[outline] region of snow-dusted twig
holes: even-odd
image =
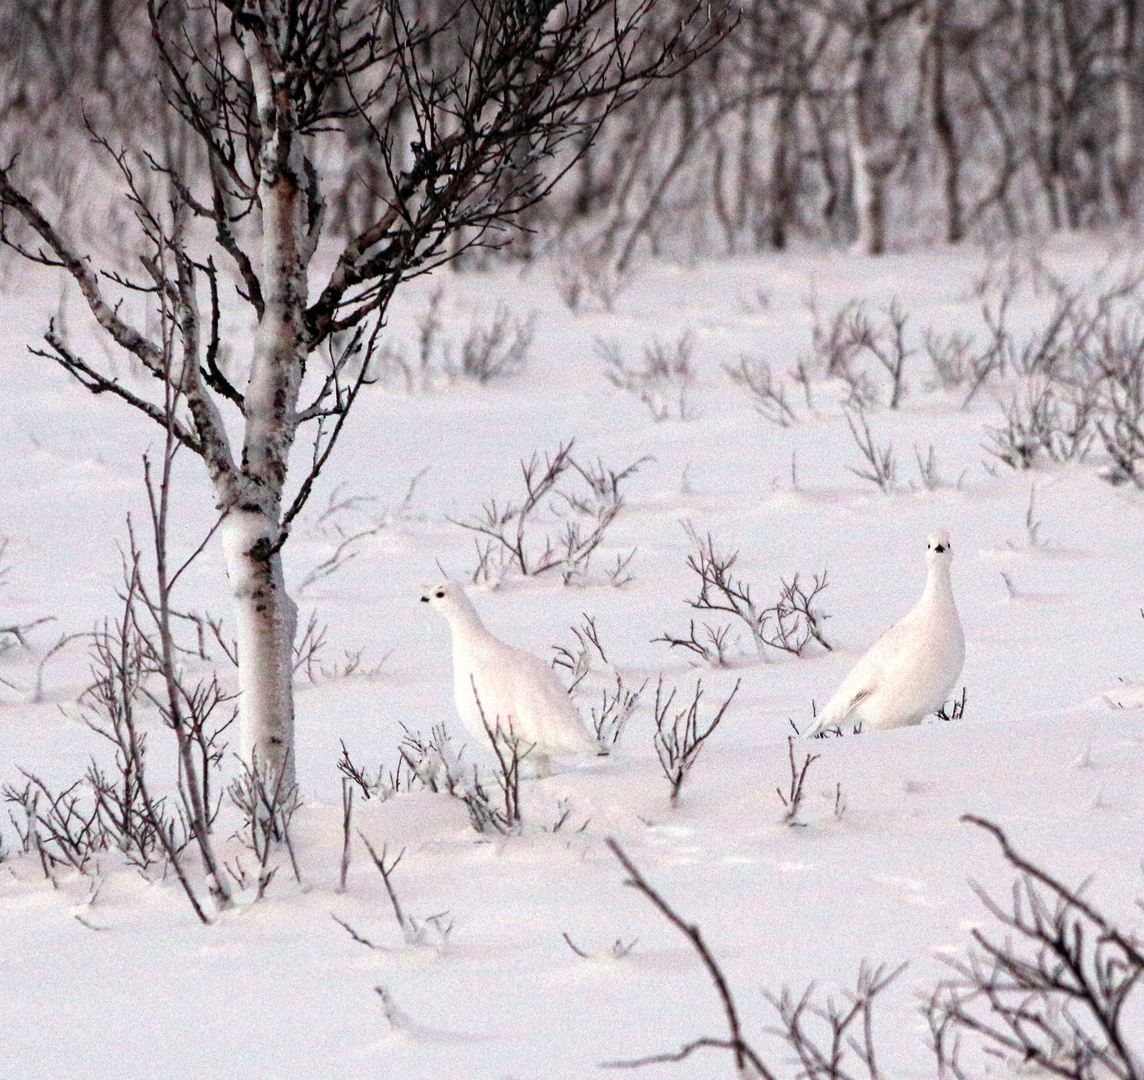
[[[628,363],[616,343],[597,340],[596,347],[597,355],[604,361],[606,378],[616,387],[634,395],[646,405],[655,421],[660,422],[670,419],[690,420],[695,418],[688,398],[697,378],[690,362],[695,340],[689,332],[685,332],[671,345],[656,340],[644,347],[642,365]]]
[[[566,585],[587,579],[591,561],[624,503],[620,485],[650,459],[644,457],[620,471],[608,469],[600,462],[580,462],[572,456],[573,439],[542,459],[535,453],[520,465],[526,493],[521,502],[500,504],[494,499],[484,505],[481,516],[466,521],[450,519],[453,523],[489,539],[484,545],[477,541],[478,565],[472,580],[489,580],[497,574],[511,571],[526,576],[558,574]],[[630,555],[607,575],[617,586],[631,579],[624,575]],[[540,519],[546,514],[554,523],[546,525]]]
[[[923,487],[928,491],[934,491],[942,486],[942,480],[939,472],[933,444],[929,445],[927,454],[924,458],[915,443],[914,452],[919,474]]]
[[[25,649],[30,649],[26,636],[30,631],[39,626],[47,623],[56,621],[54,616],[45,616],[26,623],[12,625],[0,627],[0,652],[9,647],[15,642]]]
[[[695,546],[686,565],[699,577],[700,587],[697,597],[686,602],[696,610],[726,613],[737,617],[748,627],[759,659],[765,659],[768,648],[801,656],[812,640],[829,651],[832,647],[824,636],[823,623],[828,616],[816,606],[817,599],[828,585],[827,574],[814,575],[810,588],[802,587],[799,572],[789,581],[781,580],[780,594],[774,604],[760,609],[753,600],[750,584],[732,575],[739,552],[723,553],[716,549],[711,534],[700,536],[688,522],[684,527]],[[714,666],[725,666],[729,660],[728,645],[729,627],[704,624],[702,637],[697,636],[696,623],[692,620],[687,638],[666,633],[652,640],[693,651]]]
[[[402,907],[393,882],[393,873],[406,853],[404,848],[394,857],[388,861],[388,845],[384,844],[380,856],[366,836],[359,829],[358,836],[367,849],[374,864],[380,874],[397,923],[408,946],[429,944],[434,933],[440,945],[445,945],[453,926],[452,921],[447,919],[449,912],[442,912],[421,921],[407,913]],[[374,948],[373,944],[362,938],[347,924],[339,919],[339,923],[357,940]]]
[[[896,482],[896,464],[892,445],[882,448],[875,446],[864,409],[858,409],[857,413],[861,431],[855,423],[852,410],[846,410],[845,415],[853,438],[869,468],[848,467],[852,473],[877,485],[881,491],[888,493],[894,490]]]
[[[796,765],[794,750],[795,736],[788,736],[788,754],[790,771],[789,788],[785,794],[781,788],[775,788],[784,808],[783,822],[792,826],[800,826],[804,824],[797,820],[804,795],[805,780],[810,767],[821,755],[807,753],[801,766]]]
[[[257,899],[262,899],[278,868],[269,865],[270,854],[275,844],[280,843],[285,846],[296,881],[302,881],[290,833],[291,821],[301,802],[297,786],[287,780],[287,769],[263,769],[255,754],[249,762],[240,759],[241,773],[228,787],[227,793],[232,803],[242,814],[243,826],[239,836],[255,856],[259,865]],[[231,871],[238,881],[242,876]]]
[[[670,802],[675,806],[683,782],[707,740],[719,724],[741,685],[741,680],[737,680],[732,690],[709,722],[701,726],[699,719],[699,706],[703,692],[701,679],[697,679],[694,694],[689,706],[669,716],[678,689],[673,687],[665,697],[662,674],[658,681],[654,706],[655,732],[654,743],[659,761],[670,786]]]
[[[948,710],[944,704],[935,714],[939,720],[950,721],[961,719],[965,715],[966,699],[966,687],[963,686],[961,694],[959,698],[954,698]]]
[[[616,938],[606,954],[608,958],[615,960],[622,959],[629,955],[638,941],[638,937],[626,942],[621,938]],[[567,932],[562,932],[562,938],[575,954],[583,959],[595,959],[599,954],[593,954],[586,951],[576,944]]]
[[[594,617],[583,614],[581,626],[570,628],[577,641],[577,646],[575,650],[562,645],[554,646],[555,655],[552,661],[552,666],[565,668],[573,678],[567,689],[570,694],[574,692],[591,670],[593,656],[598,656],[601,662],[607,666],[608,660],[599,639],[599,634]]]
[[[592,726],[596,737],[602,747],[612,747],[618,742],[627,723],[634,712],[648,681],[646,678],[638,689],[632,690],[626,686],[620,673],[615,672],[615,688],[601,690],[601,703],[598,709],[594,706],[591,707]]]
[[[742,387],[750,394],[756,411],[766,419],[782,427],[788,427],[798,423],[798,418],[787,400],[784,387],[774,377],[769,363],[764,358],[741,355],[736,366],[725,365],[723,370],[733,383]]]
[[[575,648],[562,645],[554,646],[555,655],[551,666],[565,668],[573,677],[568,689],[569,694],[575,693],[592,670],[596,660],[603,664],[614,679],[614,686],[601,688],[600,706],[591,706],[592,725],[601,749],[609,748],[617,743],[627,722],[635,710],[647,680],[635,691],[627,686],[620,671],[608,661],[594,617],[583,614],[581,626],[570,627],[577,643]]]

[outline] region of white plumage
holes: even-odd
[[[954,601],[950,579],[951,552],[949,534],[943,531],[932,534],[927,542],[928,577],[921,597],[912,610],[875,642],[844,679],[833,696],[803,735],[809,735],[836,728],[847,729],[860,724],[863,730],[878,730],[918,724],[928,715],[939,709],[949,696],[961,672],[965,653],[964,636]]]
[[[548,773],[550,756],[582,752],[599,752],[599,745],[585,727],[568,694],[548,666],[537,657],[501,642],[487,630],[464,590],[454,582],[441,583],[420,597],[441,612],[448,622],[452,635],[455,703],[462,722],[475,738],[488,744],[485,721],[491,729],[511,730],[526,745],[534,745],[526,760],[535,762],[538,775]]]

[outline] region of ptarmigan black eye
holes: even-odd
[[[445,594],[444,591],[439,591],[435,593],[436,598],[444,598]]]

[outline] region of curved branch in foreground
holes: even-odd
[[[628,878],[623,884],[640,892],[678,929],[686,936],[702,960],[715,985],[723,1006],[731,1036],[729,1040],[703,1038],[690,1042],[675,1054],[659,1055],[638,1060],[604,1063],[609,1067],[637,1067],[641,1065],[682,1060],[698,1049],[710,1047],[734,1050],[737,1070],[742,1076],[745,1064],[749,1062],[763,1080],[777,1079],[742,1037],[739,1019],[732,995],[720,967],[708,949],[697,925],[687,923],[646,880],[615,839],[610,837],[605,842],[628,874]]]

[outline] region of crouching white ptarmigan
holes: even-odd
[[[476,739],[489,743],[485,723],[494,730],[510,731],[521,740],[523,747],[533,746],[526,759],[535,763],[537,775],[548,775],[552,756],[575,753],[600,753],[600,746],[585,727],[568,694],[550,669],[536,656],[503,643],[487,630],[464,590],[455,582],[445,582],[432,588],[420,598],[439,610],[449,623],[452,638],[455,703],[461,720]]]
[[[965,650],[964,636],[953,597],[950,580],[951,548],[947,531],[932,533],[927,542],[928,577],[921,597],[912,610],[875,642],[847,675],[835,693],[803,734],[810,735],[837,728],[844,730],[860,725],[863,730],[878,730],[919,724],[925,717],[937,711],[947,699],[962,670]]]

